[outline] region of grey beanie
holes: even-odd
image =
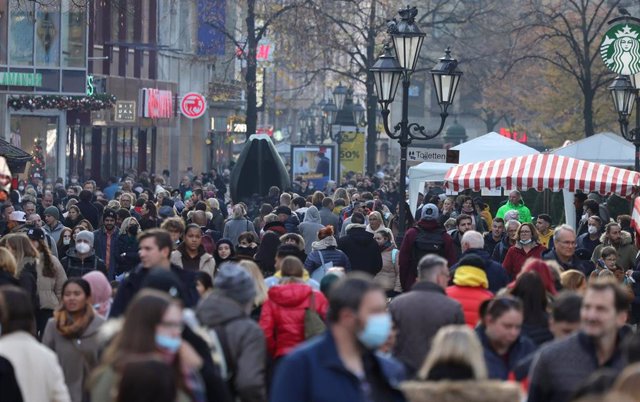
[[[433,203],[429,203],[425,205],[424,205],[422,209],[422,212],[421,219],[426,220],[435,220],[437,219],[439,215],[439,211],[436,205],[432,204]]]
[[[223,295],[234,300],[243,306],[254,299],[256,295],[256,288],[255,283],[250,274],[237,264],[231,263],[225,263],[219,269],[214,281],[214,288]]]
[[[92,248],[94,245],[94,233],[90,231],[83,230],[76,234],[76,241],[79,240],[86,240]]]

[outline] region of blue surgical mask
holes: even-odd
[[[363,345],[369,349],[376,349],[385,343],[389,337],[392,327],[392,321],[389,313],[382,313],[369,316],[364,330],[358,334],[358,338]]]
[[[172,353],[176,353],[179,348],[181,344],[182,340],[181,338],[177,338],[169,337],[164,335],[156,334],[155,338],[157,346],[166,350]]]

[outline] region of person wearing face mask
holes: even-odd
[[[375,351],[385,343],[391,334],[393,324],[390,315],[386,310],[386,294],[368,275],[356,272],[337,282],[331,290],[327,315],[328,330],[305,345],[293,351],[281,361],[272,383],[271,400],[281,402],[296,402],[305,400],[342,401],[405,401],[397,386],[404,379],[404,371],[399,363],[392,358],[382,356]]]
[[[94,233],[89,231],[83,230],[76,235],[74,248],[69,250],[61,262],[68,277],[80,277],[89,272],[97,270],[107,275],[107,269],[103,260],[97,257],[93,249],[94,239]]]
[[[514,280],[521,270],[525,262],[530,258],[541,258],[542,254],[546,249],[544,246],[538,243],[538,238],[537,231],[534,225],[528,221],[520,225],[516,233],[516,241],[515,245],[511,246],[507,252],[502,265],[509,275],[511,280]]]
[[[184,328],[181,305],[177,299],[173,299],[167,294],[157,290],[145,289],[136,296],[127,310],[121,331],[112,341],[102,356],[102,364],[97,368],[89,386],[91,402],[108,402],[119,400],[118,395],[113,395],[113,388],[117,389],[121,372],[128,362],[148,358],[154,358],[169,365],[178,387],[176,401],[207,401],[202,378],[198,372],[202,366],[202,360],[189,344],[183,341],[181,335]]]
[[[91,288],[86,280],[79,278],[73,278],[66,281],[62,287],[62,302],[54,313],[54,317],[48,321],[44,332],[42,343],[55,352],[61,365],[72,402],[81,402],[86,399],[84,386],[92,369],[98,365],[98,354],[99,350],[98,333],[105,319],[96,314],[90,302]]]
[[[69,248],[73,246],[73,231],[70,227],[65,227],[62,232],[59,240],[57,244],[57,256],[65,256]]]
[[[140,227],[137,219],[133,217],[129,217],[124,219],[120,227],[117,242],[117,247],[119,254],[117,257],[116,275],[120,275],[124,273],[129,272],[141,262],[138,254],[139,246],[137,237]]]
[[[103,213],[103,226],[94,232],[95,240],[94,242],[96,255],[106,263],[109,279],[114,279],[117,271],[117,256],[121,253],[118,249],[118,231],[115,224],[117,219],[117,214],[114,210],[106,208]]]

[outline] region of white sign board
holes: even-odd
[[[408,147],[407,162],[408,166],[412,166],[417,165],[423,162],[450,163],[458,163],[457,159],[459,154],[458,151],[434,148],[428,148]]]

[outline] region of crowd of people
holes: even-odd
[[[413,214],[385,173],[348,176],[345,186],[314,191],[306,181],[297,177],[291,192],[272,187],[267,196],[233,203],[228,197],[226,180],[214,170],[195,177],[190,170],[175,189],[166,183],[169,176],[125,175],[99,188],[94,181],[20,184],[0,207],[0,401],[110,402],[115,401],[240,401],[244,402],[367,401],[514,401],[547,402],[640,400],[637,375],[640,371],[640,269],[630,215],[612,217],[599,194],[576,195],[577,228],[553,222],[548,214],[533,215],[517,190],[494,212],[481,198],[463,194],[451,197],[436,191],[423,196]],[[406,211],[404,225],[399,225],[399,209]]]

